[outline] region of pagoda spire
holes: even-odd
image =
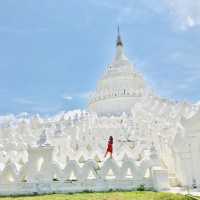
[[[116,50],[115,61],[120,60],[127,60],[127,58],[124,53],[123,47],[123,43],[121,38],[119,25],[118,24],[117,31],[117,35],[116,46]]]
[[[116,46],[123,46],[123,43],[121,39],[120,32],[120,28],[118,24],[117,31],[117,39]]]

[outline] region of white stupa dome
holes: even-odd
[[[140,101],[143,96],[146,89],[145,83],[142,76],[135,71],[133,65],[129,62],[128,58],[124,55],[123,44],[119,32],[118,33],[116,48],[116,54],[112,64],[108,66],[103,76],[99,82],[98,82],[96,91],[92,94],[89,102],[88,109],[90,112],[94,112],[100,115],[120,115],[124,112],[130,115],[131,110],[138,101]]]

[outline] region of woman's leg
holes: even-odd
[[[112,152],[110,152],[110,158],[112,158]]]
[[[104,156],[105,158],[107,156],[108,152],[107,150]]]

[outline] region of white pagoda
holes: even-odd
[[[142,76],[134,70],[134,66],[130,62],[126,56],[124,52],[124,47],[119,31],[118,27],[118,34],[116,44],[116,54],[112,63],[107,68],[102,78],[98,81],[96,92],[92,94],[89,103],[88,109],[90,112],[94,112],[100,115],[110,115],[108,116],[116,115],[120,115],[124,113],[130,114],[131,110],[137,102],[141,101],[144,97],[147,92],[146,86]]]
[[[136,72],[135,68],[124,54],[123,43],[118,29],[116,48],[116,54],[112,64],[108,66],[95,91],[89,101],[87,110],[77,110],[58,113],[57,115],[46,118],[40,116],[18,115],[0,116],[0,195],[27,194],[61,192],[79,192],[89,190],[93,191],[124,190],[131,190],[143,185],[149,189],[163,190],[172,187],[195,188],[200,191],[200,173],[199,169],[200,163],[200,105],[186,102],[177,102],[162,98],[152,93],[144,81],[141,75]],[[113,159],[105,159],[104,156],[108,139],[112,135],[114,139]]]

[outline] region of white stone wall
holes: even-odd
[[[63,193],[72,193],[88,191],[94,191],[98,192],[102,191],[119,190],[134,190],[141,185],[144,184],[147,189],[152,189],[152,182],[149,180],[117,180],[113,179],[115,180],[87,180],[83,182],[77,181],[69,181],[62,182],[60,181],[50,182],[28,183],[18,183],[4,184],[0,184],[0,196],[8,196],[13,195],[11,196],[20,195],[27,195],[42,194]]]
[[[119,165],[114,159],[108,159],[103,163],[98,163],[93,160],[89,160],[83,163],[79,163],[70,159],[63,169],[59,165],[52,161],[46,162],[47,154],[51,154],[51,149],[44,147],[38,148],[37,155],[34,160],[30,159],[30,161],[26,163],[18,169],[14,163],[8,162],[0,175],[0,196],[7,195],[16,195],[54,193],[80,192],[87,191],[98,191],[121,190],[130,190],[137,189],[140,185],[144,185],[146,189],[163,190],[169,189],[168,178],[168,172],[160,167],[155,168],[158,164],[155,159],[150,157],[138,162],[128,158]],[[36,166],[33,168],[32,162],[36,163],[41,156],[44,160],[40,167]],[[30,151],[30,154],[36,153],[34,148],[34,152]],[[161,180],[163,184],[159,184]],[[147,174],[148,170],[150,174]]]

